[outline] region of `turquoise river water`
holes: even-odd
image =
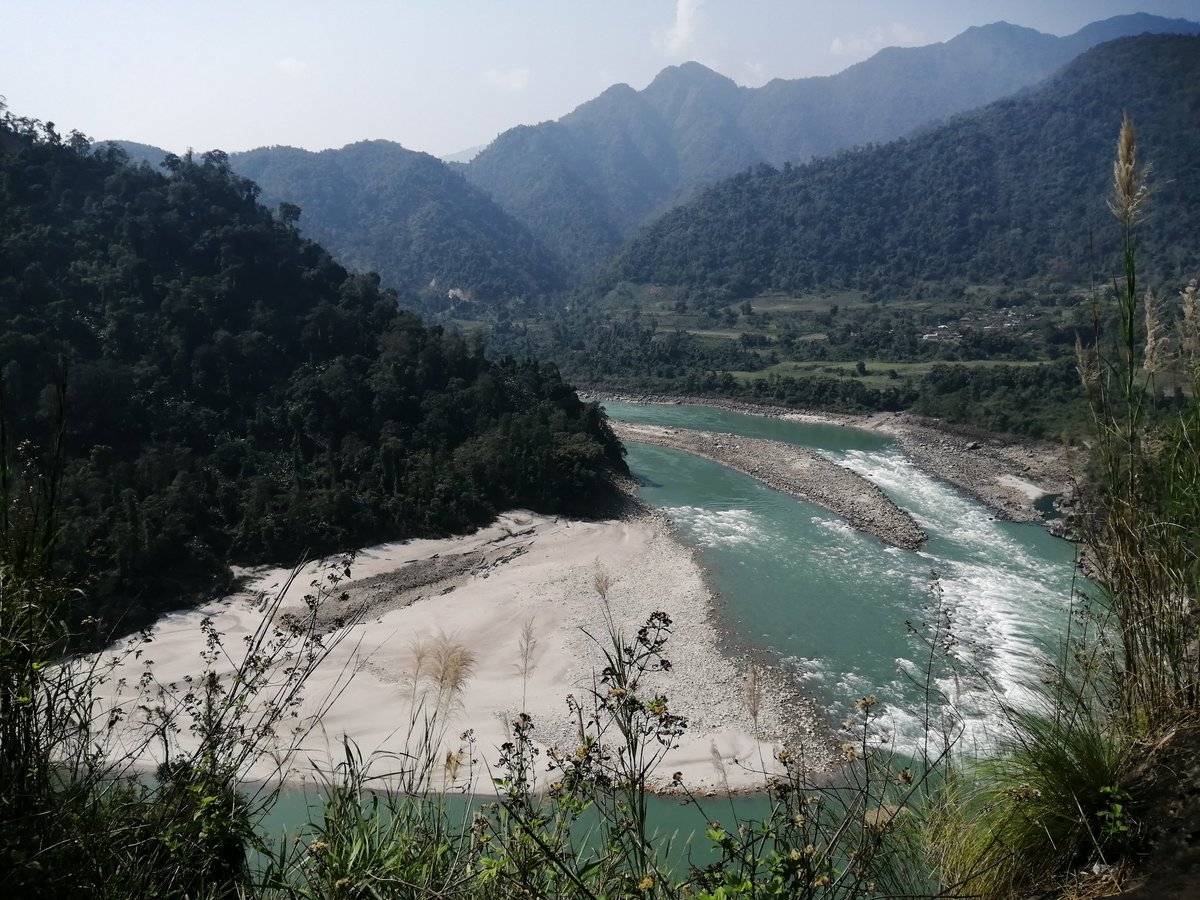
[[[1072,594],[1074,549],[1039,526],[998,522],[985,507],[913,466],[887,437],[861,429],[765,418],[688,405],[647,405],[611,402],[604,404],[613,419],[723,432],[782,441],[816,450],[876,483],[930,534],[924,549],[914,552],[887,547],[824,510],[775,491],[715,463],[669,449],[630,443],[628,463],[644,484],[639,494],[676,520],[682,539],[695,546],[719,597],[719,612],[733,644],[757,650],[789,671],[837,724],[850,710],[856,698],[874,692],[885,705],[883,722],[898,747],[913,746],[920,740],[927,650],[905,623],[922,630],[935,620],[946,624],[960,665],[958,673],[938,665],[933,686],[962,717],[963,740],[983,746],[998,723],[997,696],[1019,705],[1062,635]],[[761,814],[766,804],[758,797],[715,799],[702,812],[667,798],[652,798],[654,822],[663,834],[677,834],[673,861],[680,865],[690,851],[702,863],[708,855],[702,846],[688,850],[687,838],[710,818]],[[320,798],[288,790],[263,827],[268,834],[291,828],[319,809]],[[941,604],[934,604],[935,571]]]
[[[997,521],[986,507],[916,468],[889,438],[867,430],[751,416],[702,406],[605,403],[611,418],[767,438],[811,448],[873,481],[924,528],[930,538],[920,552],[893,548],[855,530],[834,514],[773,490],[713,462],[665,448],[631,443],[627,462],[645,483],[640,496],[673,516],[684,539],[696,545],[720,599],[720,611],[735,642],[762,650],[790,669],[837,723],[849,712],[855,699],[872,692],[888,707],[885,722],[901,747],[921,739],[919,720],[911,711],[923,708],[928,654],[919,635],[941,621],[952,639],[957,672],[939,665],[933,685],[964,718],[965,738],[983,745],[998,722],[997,698],[1019,705],[1027,700],[1028,683],[1041,673],[1067,623],[1074,573],[1074,548],[1039,526]]]

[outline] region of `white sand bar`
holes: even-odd
[[[301,716],[319,709],[331,692],[342,691],[290,761],[286,778],[307,781],[342,757],[342,735],[351,737],[364,753],[404,751],[413,714],[415,645],[445,637],[474,655],[473,670],[443,731],[437,759],[460,753],[462,733],[472,728],[476,741],[457,767],[437,766],[437,786],[489,790],[500,745],[509,739],[509,723],[524,709],[533,718],[539,776],[548,780],[546,752],[552,745],[571,753],[579,742],[565,699],[568,694],[588,703],[604,662],[599,648],[585,632],[604,639],[605,607],[595,587],[598,570],[609,578],[608,607],[616,624],[630,639],[653,611],[662,610],[673,619],[673,632],[664,652],[674,669],[646,680],[639,689],[648,700],[659,692],[667,697],[671,712],[688,717],[689,729],[662,762],[653,783],[666,785],[679,770],[689,788],[699,792],[754,789],[763,786],[762,768],[774,769],[773,754],[785,739],[815,760],[824,759],[811,715],[769,686],[764,692],[756,726],[746,706],[744,683],[746,663],[723,656],[712,617],[712,598],[693,553],[674,539],[669,524],[653,514],[620,521],[586,522],[511,512],[472,536],[443,540],[418,540],[362,550],[354,564],[348,602],[326,601],[342,612],[366,603],[365,613],[308,683]],[[262,616],[251,592],[161,619],[146,650],[157,684],[182,684],[184,676],[201,672],[202,618],[211,616],[232,656]],[[139,718],[132,689],[116,690],[116,677],[105,686],[107,702],[126,705],[128,729],[136,729]],[[255,575],[254,591],[275,591],[289,573],[277,569]],[[296,580],[286,603],[294,606],[319,571],[313,564]],[[522,667],[522,636],[529,622],[533,641],[528,666]],[[142,660],[125,664],[124,677],[132,684],[141,673]],[[247,777],[272,777],[274,764],[264,760]],[[228,676],[233,664],[219,660],[217,673]],[[766,685],[779,684],[767,672]]]

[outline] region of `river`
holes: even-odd
[[[913,466],[890,439],[870,431],[745,415],[700,406],[604,403],[612,419],[769,438],[813,449],[867,477],[916,518],[930,538],[920,552],[887,547],[824,510],[775,491],[749,477],[687,453],[630,443],[629,467],[644,482],[639,495],[674,518],[682,539],[695,546],[719,597],[719,613],[734,644],[760,652],[787,671],[828,711],[830,725],[841,721],[858,697],[874,692],[885,706],[883,722],[896,746],[914,746],[921,738],[918,712],[925,700],[923,666],[928,654],[919,635],[933,620],[935,582],[960,672],[936,666],[933,686],[961,716],[965,742],[981,747],[999,724],[996,696],[1021,706],[1029,679],[1035,678],[1055,651],[1067,620],[1072,595],[1074,549],[1041,527],[997,521],[985,507]],[[667,863],[680,868],[690,852],[699,863],[713,858],[705,842],[689,847],[687,839],[708,820],[764,815],[767,805],[762,797],[712,798],[701,811],[662,796],[651,801],[654,824],[661,833],[678,835]],[[276,836],[320,809],[320,798],[310,793],[288,789],[261,829]]]
[[[814,450],[872,480],[927,531],[930,540],[919,552],[888,547],[823,509],[782,494],[708,460],[660,447],[629,444],[629,468],[645,482],[639,495],[674,518],[684,539],[696,546],[720,599],[720,612],[735,643],[760,650],[784,667],[827,709],[832,723],[842,720],[856,698],[873,692],[886,705],[884,723],[899,746],[913,746],[923,733],[916,710],[924,708],[928,652],[922,638],[940,621],[948,628],[955,666],[935,665],[933,689],[947,700],[934,706],[961,717],[965,741],[982,748],[1002,721],[997,700],[1020,706],[1029,702],[1028,685],[1054,656],[1068,620],[1074,582],[1074,547],[1040,527],[999,521],[981,504],[915,467],[889,438],[867,430],[759,417],[699,406],[606,402],[605,407],[613,419],[737,434],[786,442]]]

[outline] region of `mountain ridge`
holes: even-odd
[[[1102,226],[1112,145],[1123,109],[1130,110],[1162,180],[1153,219],[1146,224],[1146,266],[1162,274],[1187,275],[1182,228],[1192,197],[1200,195],[1200,174],[1187,152],[1200,138],[1195,122],[1200,103],[1200,36],[1146,35],[1104,43],[1088,51],[1044,84],[926,129],[917,136],[781,169],[761,165],[716,185],[652,223],[627,244],[601,280],[678,285],[737,298],[768,290],[794,291],[841,287],[872,291],[922,280],[1028,278],[1054,270],[1087,284],[1090,255],[1101,261],[1112,248]]]
[[[521,507],[589,511],[593,502],[610,498],[605,472],[626,470],[599,408],[585,406],[554,368],[529,360],[489,360],[479,334],[468,338],[422,322],[373,276],[353,275],[295,228],[295,217],[264,208],[257,185],[235,172],[222,151],[166,157],[162,171],[131,164],[118,146],[95,149],[79,134],[64,143],[49,125],[4,114],[0,118],[0,438],[7,460],[20,447],[21,473],[61,473],[54,540],[58,570],[90,581],[73,606],[128,630],[187,596],[228,583],[228,564],[288,564],[300,556],[406,537],[460,532],[489,521],[498,509]]]
[[[609,89],[556,120],[504,131],[462,171],[578,273],[606,259],[635,229],[702,187],[759,163],[801,162],[860,145],[889,140],[1037,83],[1104,37],[1150,30],[1200,32],[1197,23],[1138,14],[1095,22],[1063,38],[1008,23],[974,26],[945,42],[912,48],[887,48],[835,75],[798,79],[774,79],[758,89],[743,87],[694,61],[665,68],[642,91]],[[528,129],[556,132],[550,140],[535,142]],[[624,121],[637,123],[637,129],[623,130]]]
[[[341,262],[356,271],[377,271],[389,287],[424,297],[423,308],[431,309],[480,302],[487,304],[535,297],[563,285],[563,274],[557,260],[522,226],[442,160],[389,141],[372,140],[316,152],[286,147],[262,148],[229,156],[233,169],[261,186],[265,203],[289,202],[301,207],[300,227],[307,235],[329,249]]]

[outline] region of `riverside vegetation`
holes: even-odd
[[[1163,284],[1190,277],[1189,198],[1195,195],[1197,43],[1195,23],[1131,15],[1093,24],[1070,38],[1056,38],[1002,23],[973,29],[942,45],[888,50],[836,76],[744,89],[694,63],[667,69],[641,92],[619,84],[557,122],[511,129],[463,168],[375,140],[315,154],[282,146],[229,155],[229,165],[261,186],[264,198],[285,203],[288,219],[351,269],[375,269],[406,305],[467,331],[488,328],[492,351],[555,361],[567,378],[594,389],[712,396],[847,412],[905,409],[982,429],[1033,437],[1085,436],[1090,417],[1076,387],[1072,350],[1076,334],[1091,334],[1089,291],[1117,244],[1103,224],[1104,150],[1122,108],[1134,109],[1163,176],[1142,265]],[[158,163],[166,152],[124,142],[132,157]]]
[[[608,494],[609,472],[625,472],[621,449],[597,406],[582,403],[553,366],[526,359],[487,359],[483,341],[425,325],[373,276],[351,276],[318,246],[300,237],[285,209],[277,217],[257,203],[257,186],[233,174],[223,153],[167,158],[165,174],[130,164],[112,147],[93,154],[89,140],[0,110],[0,386],[8,434],[21,465],[36,465],[64,398],[69,410],[56,484],[56,567],[86,581],[86,593],[71,600],[73,621],[91,618],[98,639],[142,626],[183,595],[225,590],[231,564],[292,563],[305,549],[320,553],[398,538],[452,533],[485,523],[500,510],[522,506],[545,512],[588,513]]]
[[[1194,152],[1200,136],[1194,109],[1200,77],[1200,36],[1145,35],[1100,44],[1039,85],[901,139],[790,165],[760,165],[720,182],[643,227],[563,305],[494,322],[491,338],[499,346],[555,360],[567,376],[596,389],[714,396],[845,412],[905,409],[985,429],[1031,437],[1086,436],[1092,421],[1079,391],[1072,350],[1077,334],[1092,342],[1091,286],[1106,281],[1107,261],[1120,251],[1116,237],[1104,224],[1105,151],[1123,108],[1138,110],[1139,126],[1159,165],[1162,185],[1143,247],[1142,266],[1159,283],[1183,283],[1194,274],[1191,202],[1200,190]],[[1098,324],[1116,328],[1110,309]]]
[[[647,821],[645,784],[662,751],[687,728],[663,695],[645,693],[643,676],[669,668],[670,617],[657,612],[633,635],[612,624],[595,639],[602,669],[591,691],[573,701],[578,741],[540,761],[531,740],[537,723],[519,713],[494,769],[496,797],[462,818],[431,790],[429,773],[445,763],[428,752],[468,661],[447,646],[426,707],[412,721],[410,757],[364,760],[348,742],[344,764],[331,776],[324,813],[292,842],[274,846],[255,834],[254,824],[274,795],[241,784],[245,764],[277,742],[307,677],[343,632],[316,627],[318,613],[346,575],[346,562],[313,585],[305,617],[284,620],[267,607],[263,626],[243,650],[226,647],[213,621],[198,675],[178,693],[156,693],[148,675],[142,711],[160,726],[145,739],[160,747],[162,764],[153,779],[131,778],[136,748],[111,746],[119,721],[93,703],[93,688],[106,673],[67,652],[77,586],[54,567],[71,462],[66,450],[68,384],[46,395],[44,423],[53,437],[41,451],[3,434],[0,474],[0,859],[11,890],[36,896],[275,897],[754,897],[997,896],[1064,889],[1083,878],[1116,882],[1139,850],[1149,816],[1136,757],[1151,754],[1192,723],[1200,703],[1200,664],[1194,651],[1200,517],[1195,438],[1200,429],[1200,321],[1194,284],[1171,309],[1142,294],[1138,278],[1138,228],[1149,195],[1129,122],[1121,132],[1112,207],[1121,225],[1124,270],[1114,280],[1119,329],[1110,341],[1097,296],[1097,340],[1078,348],[1078,365],[1096,423],[1088,533],[1100,594],[1080,597],[1077,622],[1045,684],[1046,710],[1010,710],[1010,729],[996,753],[978,761],[959,752],[956,722],[925,719],[927,741],[912,760],[894,755],[875,726],[876,697],[852,699],[839,744],[845,766],[832,777],[819,777],[785,747],[777,752],[783,771],[765,781],[769,811],[760,821],[732,820],[714,807],[705,837],[717,854],[711,865],[669,870]],[[925,634],[931,673],[952,642],[934,584]],[[228,179],[216,159],[187,163],[177,191]],[[1192,390],[1155,416],[1158,378],[1190,378]],[[17,134],[45,156],[73,152],[83,167],[100,166],[75,150]],[[557,778],[544,796],[531,790],[533,770],[548,763]],[[238,660],[233,680],[215,678],[213,664],[226,653]],[[746,683],[746,706],[756,709],[763,689],[753,671]],[[195,751],[183,752],[177,735],[186,729],[199,739]],[[374,778],[383,767],[397,773],[392,790]],[[610,585],[599,571],[592,587],[602,601]],[[153,645],[133,644],[129,653],[152,654]],[[594,815],[590,841],[579,830]],[[470,751],[456,764],[475,765]]]

